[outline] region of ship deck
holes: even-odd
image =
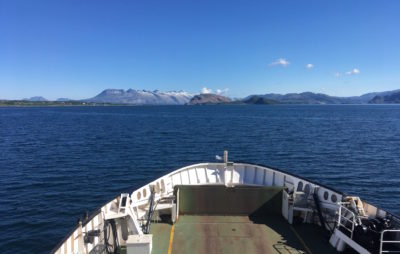
[[[179,186],[179,204],[180,216],[174,225],[163,223],[153,223],[150,230],[153,235],[153,254],[166,253],[170,254],[189,253],[206,253],[210,254],[217,253],[227,254],[260,253],[322,253],[336,253],[335,249],[329,245],[327,236],[320,226],[309,224],[290,225],[281,215],[282,199],[282,187],[263,187],[245,186],[230,188],[223,186]]]
[[[260,218],[251,218],[247,216],[206,216],[185,215],[180,217],[175,226],[165,223],[153,223],[151,226],[151,234],[153,234],[153,254],[166,253],[170,254],[173,253],[225,253],[229,254],[244,253],[320,253],[337,253],[334,248],[330,246],[325,233],[319,226],[310,224],[289,225],[280,215],[271,215]]]

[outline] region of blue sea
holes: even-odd
[[[215,161],[215,155],[222,155],[223,150],[229,150],[230,160],[268,165],[289,171],[338,189],[347,193],[357,195],[395,214],[400,214],[400,105],[336,105],[314,106],[286,105],[266,106],[169,106],[113,107],[0,107],[0,253],[47,253],[76,225],[77,221],[85,212],[94,210],[126,189],[134,189],[170,171],[193,163]]]

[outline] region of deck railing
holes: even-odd
[[[341,203],[338,204],[340,204],[339,208],[337,223],[337,227],[340,228],[341,225],[343,229],[347,230],[350,234],[350,238],[352,239],[356,221],[356,217],[354,213],[345,207],[341,205]],[[346,217],[346,216],[350,215],[350,218]],[[344,222],[346,223],[342,223],[342,220],[346,221]],[[350,227],[349,225],[350,223]]]
[[[387,243],[398,244],[400,248],[400,240],[385,240],[385,233],[391,233],[389,232],[400,234],[400,229],[392,229],[390,230],[384,230],[381,232],[380,243],[380,254],[383,253],[400,253],[400,249],[394,250],[384,250],[383,247],[385,243]]]

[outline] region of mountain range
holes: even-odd
[[[391,104],[396,103],[396,104],[400,103],[400,91],[399,91],[397,92],[396,92],[388,94],[375,96],[369,103],[378,104]]]
[[[358,104],[379,103],[379,101],[382,101],[382,103],[390,103],[390,95],[400,92],[400,90],[393,90],[395,91],[376,92],[364,94],[360,96],[343,97],[331,96],[325,94],[319,93],[306,92],[300,93],[276,94],[271,93],[262,95],[251,95],[243,99],[243,101],[251,101],[253,97],[257,97],[259,103],[260,98],[267,100],[266,104],[270,104],[272,100],[273,101],[282,104]],[[383,98],[383,96],[386,100],[379,100],[376,98]]]
[[[32,96],[34,97],[27,98],[23,98],[22,101],[28,101],[35,102],[44,101],[48,101],[48,100],[41,96]]]
[[[368,93],[360,96],[343,97],[331,96],[325,94],[308,92],[299,93],[277,94],[272,93],[260,95],[251,95],[241,99],[237,99],[233,100],[225,96],[214,94],[206,94],[194,95],[184,91],[172,91],[164,92],[157,90],[151,91],[130,89],[126,90],[120,89],[106,89],[97,95],[89,99],[79,100],[81,102],[118,104],[141,105],[182,105],[215,104],[370,104],[379,104],[400,103],[400,90]],[[40,96],[36,96],[29,98],[23,99],[23,101],[40,102],[49,101]],[[55,101],[61,102],[74,101],[67,98],[60,98]]]

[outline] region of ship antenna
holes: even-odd
[[[224,152],[224,163],[227,163],[228,161],[228,152],[226,149]]]

